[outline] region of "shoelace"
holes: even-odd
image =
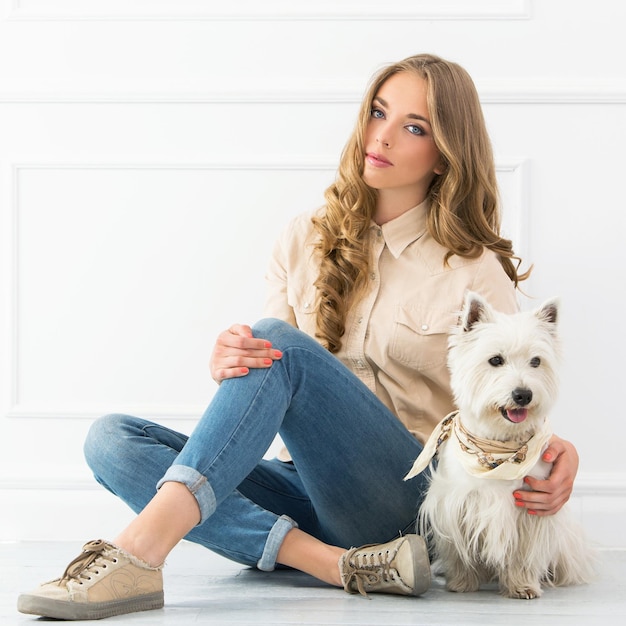
[[[355,560],[356,564],[352,565],[351,560],[353,556],[357,551],[361,552],[364,547],[352,549],[346,556],[344,567],[349,570],[345,574],[345,580],[344,587],[347,591],[351,591],[350,586],[352,582],[356,583],[357,588],[359,593],[364,596],[370,598],[365,590],[365,584],[375,585],[381,581],[386,581],[395,580],[395,569],[391,567],[391,562],[396,554],[392,554],[388,551],[382,552],[373,552],[360,555]]]
[[[83,551],[80,555],[70,562],[59,580],[59,585],[66,581],[74,579],[80,581],[81,578],[87,580],[91,579],[89,574],[93,565],[98,565],[103,568],[107,567],[106,561],[113,563],[117,562],[116,557],[108,557],[103,554],[104,550],[110,545],[102,540],[96,540],[86,543],[83,547]]]

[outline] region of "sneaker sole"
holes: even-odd
[[[431,573],[430,562],[427,547],[423,536],[412,535],[407,537],[412,546],[414,557],[414,578],[413,593],[410,595],[418,596],[428,591],[431,585]]]
[[[22,613],[63,620],[95,620],[130,613],[163,608],[164,604],[164,595],[162,591],[127,599],[96,603],[82,603],[49,599],[40,596],[24,594],[19,596],[17,608]]]

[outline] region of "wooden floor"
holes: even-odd
[[[501,598],[492,588],[468,594],[455,594],[445,591],[442,579],[436,578],[430,591],[419,599],[375,594],[369,600],[326,586],[303,574],[289,571],[266,573],[244,568],[221,558],[193,544],[182,542],[170,555],[164,574],[166,606],[161,610],[111,618],[106,623],[117,624],[179,626],[204,625],[271,626],[293,624],[324,625],[446,625],[549,625],[588,626],[598,623],[623,626],[626,622],[626,551],[604,551],[600,553],[600,569],[598,581],[588,586],[547,590],[540,599],[530,601]],[[42,623],[47,620],[19,614],[15,609],[17,593],[30,590],[41,582],[57,577],[72,558],[80,552],[81,544],[62,542],[48,543],[27,542],[0,545],[0,625],[5,626]]]

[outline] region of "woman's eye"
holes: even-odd
[[[410,125],[406,127],[409,132],[415,135],[423,135],[424,133],[423,129],[416,125]]]
[[[380,119],[384,117],[384,114],[380,109],[372,108],[371,113],[371,117],[378,119]]]

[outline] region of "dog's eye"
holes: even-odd
[[[530,366],[534,368],[540,367],[539,366],[542,360],[538,357],[533,357],[530,361]]]
[[[489,364],[495,367],[496,367],[500,366],[504,364],[504,361],[500,354],[489,359]]]

